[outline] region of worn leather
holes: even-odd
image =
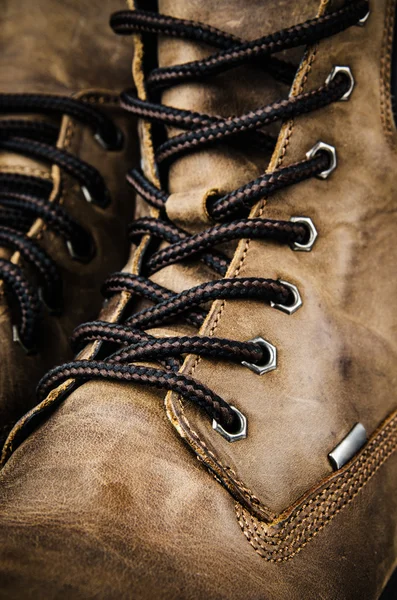
[[[87,1],[62,2],[43,0],[35,2],[5,0],[2,4],[0,70],[0,91],[5,92],[59,94],[69,96],[85,97],[109,114],[124,133],[125,143],[121,151],[109,152],[100,147],[89,128],[68,117],[63,117],[58,146],[79,157],[97,168],[103,176],[111,195],[111,205],[105,211],[86,202],[76,181],[52,165],[11,153],[0,152],[0,171],[36,175],[54,180],[53,197],[57,193],[62,182],[63,191],[60,201],[72,217],[92,234],[96,247],[95,258],[87,264],[73,260],[68,253],[63,240],[47,229],[40,220],[34,224],[29,235],[39,241],[58,266],[62,276],[64,293],[62,314],[58,318],[45,313],[41,323],[36,355],[26,355],[22,348],[12,340],[12,318],[2,283],[0,289],[0,428],[3,433],[35,403],[35,388],[39,379],[48,368],[73,356],[67,340],[76,324],[96,316],[101,304],[100,285],[108,273],[122,266],[128,254],[126,223],[132,218],[134,206],[133,195],[124,181],[126,169],[137,161],[136,121],[121,111],[117,104],[117,94],[124,88],[131,85],[130,74],[131,49],[126,40],[114,35],[107,23],[111,10],[124,8],[123,2],[102,2],[99,6]],[[11,256],[10,250],[0,249],[1,256]],[[21,258],[16,253],[12,260],[18,264]],[[46,119],[41,114],[29,118]]]
[[[396,131],[391,111],[390,58],[395,0],[377,0],[365,28],[353,27],[307,51],[292,91],[313,89],[322,83],[334,64],[351,65],[356,83],[352,98],[284,125],[269,170],[300,160],[319,138],[336,146],[340,164],[328,181],[312,180],[276,194],[251,213],[272,217],[311,216],[320,235],[310,255],[262,242],[240,242],[228,273],[280,278],[297,284],[305,304],[291,317],[256,302],[215,302],[202,331],[242,340],[262,335],[278,347],[278,369],[261,377],[240,366],[187,358],[184,368],[243,411],[248,420],[248,438],[232,445],[216,434],[202,412],[170,395],[128,385],[91,381],[64,398],[65,385],[56,390],[13,431],[6,445],[6,457],[14,451],[2,470],[0,494],[1,595],[18,599],[27,589],[31,597],[168,599],[377,600],[397,561],[397,477],[396,324],[394,263]],[[173,195],[169,211],[195,231],[203,220],[202,199],[209,189],[232,189],[264,169],[260,156],[224,148],[183,158],[172,167],[169,184]],[[328,2],[289,2],[228,0],[216,2],[160,1],[161,12],[203,21],[249,39],[316,15],[327,8]],[[250,78],[264,86],[260,72],[245,70],[246,78],[234,77],[224,95],[225,80],[177,88],[164,94],[164,100],[175,106],[227,114],[243,111],[258,100]],[[358,421],[364,424],[371,439],[357,455],[339,471],[333,472],[327,455]],[[159,63],[179,63],[211,51],[186,42],[161,40]],[[173,289],[184,289],[208,275],[200,268],[171,267],[155,276]],[[29,420],[51,405],[55,412],[17,448]],[[156,177],[151,158],[150,127],[140,127],[146,172]],[[134,71],[138,92],[142,95],[140,71],[144,46],[136,38]],[[126,301],[125,296],[107,308],[106,317],[114,319]],[[135,271],[142,251],[134,250],[126,269]],[[188,199],[190,211],[177,206]],[[271,86],[265,101],[278,91]]]

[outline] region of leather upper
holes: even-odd
[[[289,248],[261,241],[241,242],[228,275],[269,277],[288,281],[297,286],[303,299],[303,307],[291,316],[255,302],[219,302],[214,305],[203,330],[221,337],[248,340],[260,335],[276,346],[278,351],[278,369],[259,377],[242,366],[189,359],[184,369],[208,384],[247,416],[249,435],[242,443],[230,444],[219,436],[194,405],[170,397],[168,407],[191,442],[203,446],[202,454],[211,462],[210,451],[214,453],[225,478],[234,470],[236,484],[249,502],[245,487],[271,514],[282,512],[333,470],[327,456],[357,422],[362,422],[370,435],[396,407],[395,389],[396,367],[396,315],[392,299],[395,282],[393,275],[394,255],[385,241],[392,238],[396,225],[394,187],[396,140],[391,113],[389,84],[390,68],[385,63],[389,49],[385,38],[384,9],[379,4],[365,27],[353,27],[336,37],[325,40],[304,59],[292,93],[314,89],[323,83],[334,65],[350,65],[355,81],[355,88],[349,101],[337,103],[284,125],[269,169],[298,162],[320,140],[336,147],[338,168],[327,180],[313,179],[276,194],[254,209],[252,215],[287,220],[292,216],[309,216],[320,234],[311,253],[292,252]]]
[[[90,2],[57,3],[48,1],[15,3],[7,0],[3,8],[1,49],[0,90],[7,93],[44,93],[85,98],[106,112],[124,133],[124,145],[120,151],[107,151],[97,143],[90,128],[67,116],[62,119],[58,146],[97,168],[103,177],[110,193],[111,205],[104,210],[86,202],[77,181],[56,166],[11,152],[0,151],[0,171],[41,177],[55,182],[51,198],[56,198],[62,187],[60,202],[72,218],[89,231],[94,240],[96,256],[87,264],[72,259],[62,238],[46,228],[42,221],[36,220],[29,233],[51,256],[60,270],[63,283],[63,310],[60,316],[52,316],[45,311],[41,321],[36,355],[26,355],[23,349],[12,340],[13,317],[1,283],[0,293],[0,334],[2,342],[0,350],[0,427],[4,432],[35,403],[35,388],[41,376],[51,367],[73,356],[68,340],[74,326],[96,315],[101,305],[100,285],[110,272],[120,268],[127,258],[128,248],[126,224],[133,216],[134,198],[125,181],[125,172],[137,159],[136,120],[119,109],[117,95],[124,87],[131,86],[130,75],[131,48],[127,41],[116,37],[107,23],[113,2],[102,2],[100,10]],[[40,114],[26,118],[54,121],[54,116]],[[0,247],[0,256],[10,257],[13,253]],[[11,260],[21,265],[21,258],[16,252]],[[33,283],[36,274],[30,273]]]
[[[301,160],[319,139],[336,147],[339,166],[327,181],[312,179],[278,193],[254,208],[252,214],[272,218],[311,217],[320,235],[311,253],[299,253],[269,242],[242,241],[236,249],[228,274],[280,278],[298,286],[304,305],[295,315],[287,315],[254,301],[215,302],[200,332],[245,341],[261,334],[278,348],[278,369],[261,377],[239,365],[188,357],[183,368],[241,410],[248,418],[248,437],[232,445],[218,435],[203,412],[174,396],[131,385],[91,381],[64,398],[65,384],[55,391],[13,431],[6,445],[6,457],[14,451],[2,471],[0,535],[6,558],[0,565],[9,598],[24,587],[54,597],[177,598],[377,600],[396,563],[397,526],[396,485],[396,324],[393,232],[396,226],[395,189],[396,132],[391,110],[390,63],[395,1],[377,0],[364,27],[353,27],[310,48],[303,59],[291,93],[314,89],[323,83],[334,65],[350,65],[356,83],[352,98],[284,124],[271,162],[251,151],[216,148],[179,159],[171,168],[169,213],[194,232],[204,225],[203,198],[210,189],[231,190],[263,172]],[[201,21],[249,39],[320,14],[330,6],[329,2],[290,3],[267,1],[182,2],[159,1],[160,12]],[[245,68],[237,75],[193,85],[182,85],[165,93],[162,100],[173,106],[217,114],[235,114],[269,101],[278,92],[257,69]],[[327,456],[358,421],[365,425],[370,440],[348,464],[334,473]],[[204,266],[170,266],[156,274],[155,280],[176,291],[212,278]],[[160,64],[177,64],[209,54],[211,50],[189,42],[160,40]],[[140,136],[146,174],[155,180],[150,127],[141,123]],[[140,37],[135,38],[134,77],[140,97],[144,96],[141,67],[145,48]],[[29,420],[49,407],[57,410],[17,448]],[[101,313],[113,321],[128,301],[126,294]],[[126,271],[136,272],[144,247],[133,249]],[[35,541],[35,551],[26,563],[26,546]]]

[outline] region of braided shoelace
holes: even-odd
[[[52,258],[31,238],[26,235],[36,218],[41,218],[49,228],[64,239],[72,258],[83,261],[89,260],[93,255],[94,249],[91,237],[87,231],[68,215],[64,208],[54,200],[49,202],[53,183],[43,178],[20,174],[0,173],[0,246],[19,252],[25,262],[34,268],[39,286],[39,291],[31,282],[21,266],[0,258],[0,278],[4,283],[7,294],[10,298],[18,324],[13,326],[14,338],[30,353],[34,348],[36,335],[43,302],[52,312],[59,313],[62,305],[62,282],[57,268]],[[11,118],[10,115],[38,113],[60,117],[66,114],[91,127],[98,142],[107,149],[118,149],[122,141],[121,134],[112,121],[103,112],[81,100],[65,97],[40,94],[0,94],[0,114],[7,115],[0,123],[0,150],[21,154],[56,165],[80,183],[83,194],[87,200],[104,208],[109,203],[109,195],[103,178],[94,167],[56,146],[60,130],[59,126],[45,121],[32,121],[20,118]]]
[[[75,380],[69,389],[93,378],[130,382],[176,392],[191,402],[195,402],[228,431],[236,431],[240,425],[233,407],[207,387],[188,375],[178,373],[183,358],[189,353],[240,363],[244,360],[261,366],[269,360],[269,349],[255,341],[243,342],[213,337],[195,336],[154,337],[144,330],[182,319],[199,329],[206,315],[205,305],[215,300],[252,299],[277,305],[292,306],[294,299],[291,286],[279,281],[257,277],[225,278],[231,260],[214,248],[225,242],[248,238],[274,241],[283,244],[306,244],[310,232],[303,222],[248,218],[249,210],[261,199],[280,189],[321,174],[331,165],[328,152],[320,151],[308,158],[260,177],[222,197],[208,200],[207,210],[215,225],[192,236],[168,220],[164,209],[169,194],[152,183],[138,170],[129,171],[127,179],[139,195],[157,211],[157,216],[141,218],[130,225],[130,240],[137,245],[144,237],[150,239],[139,275],[116,273],[108,279],[103,289],[106,298],[124,291],[154,304],[126,318],[123,323],[91,322],[78,327],[71,338],[76,351],[93,341],[101,341],[100,352],[104,360],[77,360],[54,369],[43,378],[38,387],[38,399],[43,400],[52,388],[69,379]],[[126,35],[137,33],[170,36],[205,42],[219,51],[205,59],[177,66],[153,69],[147,76],[146,85],[149,96],[147,101],[139,100],[129,91],[123,93],[121,98],[124,108],[143,119],[184,130],[157,147],[156,162],[160,168],[182,155],[226,140],[232,144],[244,137],[259,147],[271,149],[276,141],[258,129],[275,121],[283,121],[328,105],[342,98],[352,84],[346,74],[340,73],[317,90],[279,101],[238,117],[226,118],[171,108],[151,101],[157,90],[184,82],[200,80],[249,62],[258,65],[280,81],[290,84],[297,69],[272,55],[280,51],[313,43],[342,31],[355,24],[368,13],[367,1],[357,0],[337,11],[251,42],[247,42],[203,24],[139,10],[118,12],[111,17],[111,25],[116,33]],[[201,260],[215,272],[214,280],[176,294],[154,282],[148,277],[163,267],[193,258]],[[155,362],[159,367],[155,368],[133,364],[137,362]],[[162,243],[161,249],[152,248]]]

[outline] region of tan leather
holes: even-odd
[[[202,412],[170,395],[128,385],[91,381],[61,400],[66,384],[53,392],[28,418],[51,406],[57,411],[17,448],[25,427],[16,428],[7,442],[6,455],[15,449],[2,471],[0,537],[3,598],[19,598],[23,590],[46,597],[163,599],[377,600],[397,561],[397,446],[395,266],[396,252],[392,239],[396,224],[395,195],[396,133],[390,106],[390,56],[395,0],[377,0],[365,28],[354,27],[309,49],[303,61],[292,93],[315,88],[323,82],[334,64],[351,65],[356,83],[352,98],[284,125],[269,169],[299,161],[319,138],[336,146],[339,166],[327,182],[313,179],[276,194],[252,211],[267,217],[311,216],[320,235],[310,255],[262,242],[240,242],[228,274],[281,278],[297,284],[305,304],[291,317],[256,302],[229,301],[214,304],[202,331],[244,341],[260,334],[278,346],[278,369],[261,377],[239,365],[188,358],[183,368],[244,412],[248,420],[248,438],[232,445],[216,434]],[[246,38],[253,38],[323,12],[329,2],[224,1],[215,3],[162,0],[159,9],[166,14],[200,20]],[[170,192],[191,201],[192,230],[197,229],[203,195],[211,189],[232,189],[266,169],[258,156],[221,148],[180,159],[170,170]],[[246,79],[221,77],[221,85],[180,86],[164,94],[164,100],[174,106],[231,115],[261,104],[249,77],[268,90],[259,72],[246,70]],[[358,421],[364,423],[371,440],[345,467],[334,473],[326,456]],[[211,277],[203,267],[179,267],[164,268],[155,279],[173,289],[183,289]],[[185,42],[161,40],[160,64],[180,63],[210,53],[209,49]],[[156,177],[151,158],[150,127],[141,126],[146,172]],[[134,76],[140,95],[140,63],[145,47],[136,39]],[[126,297],[107,308],[107,317],[114,320]],[[128,270],[135,271],[142,251],[138,248],[129,259]],[[278,91],[270,87],[265,102]],[[177,217],[189,221],[188,209]]]
[[[6,0],[2,7],[2,25],[0,67],[0,88],[2,92],[49,93],[86,98],[109,114],[124,133],[125,143],[121,151],[107,152],[97,143],[90,128],[68,117],[63,118],[58,146],[79,157],[97,168],[103,176],[111,195],[111,205],[105,211],[86,202],[75,179],[69,177],[57,167],[16,154],[0,152],[0,171],[27,174],[54,179],[53,198],[57,195],[61,182],[63,187],[61,202],[72,217],[92,234],[96,247],[96,256],[88,265],[72,260],[62,239],[47,229],[41,221],[35,222],[30,233],[47,251],[61,270],[64,292],[64,309],[60,318],[45,314],[41,323],[36,355],[27,356],[19,345],[12,341],[12,320],[2,284],[0,291],[0,430],[5,431],[36,402],[34,394],[37,382],[48,368],[73,356],[67,340],[74,327],[84,320],[95,317],[101,305],[100,285],[111,271],[121,268],[128,254],[126,223],[132,218],[134,206],[133,195],[124,181],[126,170],[137,162],[136,121],[119,108],[116,95],[131,83],[130,72],[131,50],[129,41],[114,35],[108,24],[110,11],[125,7],[122,1],[103,2],[99,5],[86,1],[61,2],[44,0],[32,3]],[[0,248],[2,256],[10,256],[11,252]],[[15,254],[12,261],[20,262],[19,254]],[[45,119],[42,114],[31,118]]]

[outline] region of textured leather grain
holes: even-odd
[[[13,319],[8,302],[4,296],[4,286],[0,283],[0,428],[3,432],[34,404],[36,383],[48,368],[72,356],[67,340],[74,327],[83,320],[95,316],[101,305],[100,284],[109,272],[122,266],[127,257],[128,245],[125,225],[132,217],[134,208],[133,195],[124,180],[127,168],[137,160],[136,121],[122,112],[118,105],[117,94],[130,83],[131,48],[127,41],[115,36],[108,25],[109,12],[125,5],[121,2],[102,2],[99,8],[91,2],[58,2],[42,0],[35,3],[4,1],[1,8],[0,91],[8,93],[41,93],[83,97],[109,114],[124,133],[125,143],[121,151],[109,152],[100,147],[89,128],[67,116],[62,120],[58,146],[97,168],[102,175],[111,195],[111,205],[105,211],[87,203],[75,179],[70,178],[56,166],[9,152],[0,151],[0,172],[19,173],[52,179],[54,183],[53,198],[62,186],[61,203],[73,218],[90,232],[96,246],[95,258],[87,264],[72,260],[62,239],[47,229],[41,221],[34,223],[29,235],[40,243],[59,267],[63,282],[63,312],[60,318],[45,314],[41,322],[36,355],[26,355],[20,346],[12,341]],[[0,248],[1,256],[10,257],[12,252]],[[22,260],[16,253],[12,260],[18,264]],[[43,120],[43,115],[26,116]]]
[[[2,470],[0,494],[1,596],[18,599],[24,590],[43,597],[167,599],[377,600],[397,561],[397,467],[395,259],[396,202],[395,195],[396,133],[391,111],[390,58],[395,1],[377,0],[365,28],[354,27],[307,50],[293,88],[293,94],[322,84],[334,64],[350,65],[357,85],[349,102],[337,104],[284,125],[269,170],[298,161],[320,139],[336,146],[339,165],[328,181],[311,180],[274,196],[254,209],[252,214],[286,219],[294,215],[311,216],[320,235],[310,255],[260,241],[240,242],[228,273],[281,278],[299,286],[304,306],[292,317],[255,302],[228,301],[214,304],[201,331],[240,340],[262,335],[278,347],[278,369],[261,377],[243,367],[189,357],[183,367],[245,413],[248,419],[248,438],[231,445],[213,431],[207,417],[179,398],[135,386],[92,381],[79,387],[62,402],[65,385],[54,391],[10,436],[5,450],[12,454]],[[203,220],[202,199],[210,188],[233,189],[267,168],[254,153],[221,148],[188,156],[175,163],[170,173],[171,213],[195,231]],[[198,20],[251,39],[323,12],[330,3],[261,1],[183,2],[159,2],[162,13]],[[163,96],[173,106],[231,115],[255,106],[263,84],[266,102],[278,91],[248,69],[233,79],[176,88]],[[359,420],[365,425],[371,440],[346,466],[334,473],[326,456]],[[207,55],[211,50],[191,43],[160,40],[160,63],[170,65]],[[156,280],[178,291],[209,277],[204,268],[169,267],[156,274]],[[17,448],[17,438],[30,418],[52,404],[55,413]],[[140,127],[146,172],[156,177],[151,158],[150,127]],[[135,47],[134,75],[141,96],[141,61],[145,48],[137,37]],[[107,318],[115,319],[126,297],[106,309]],[[135,249],[125,270],[135,271],[140,254]],[[258,88],[252,87],[250,77],[258,81]]]

